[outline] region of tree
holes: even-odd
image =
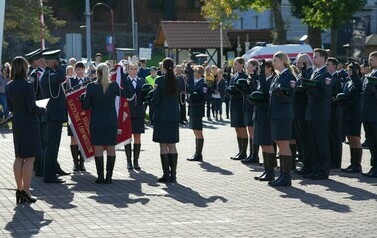
[[[337,31],[341,25],[350,19],[354,13],[362,9],[367,1],[363,0],[331,0],[333,1],[325,0],[308,0],[309,4],[302,6],[302,12],[304,17],[302,18],[303,22],[313,27],[331,30],[331,49],[332,55],[336,56],[337,42]]]
[[[10,45],[14,54],[26,53],[20,51],[25,42],[31,41],[34,42],[39,42],[41,38],[41,31],[40,18],[42,9],[39,0],[24,0],[22,1],[6,1],[4,28],[4,42],[3,46],[7,49]],[[52,8],[48,5],[48,1],[44,0],[43,12],[45,21],[44,37],[47,42],[56,43],[59,39],[59,37],[55,37],[51,31],[51,29],[55,29],[64,25],[66,21],[59,20],[54,17]]]
[[[234,10],[238,9],[242,11],[253,9],[259,12],[262,12],[268,9],[272,10],[274,17],[274,21],[276,29],[276,43],[283,44],[287,42],[286,35],[286,31],[284,22],[282,17],[281,10],[281,4],[282,0],[253,0],[255,1],[247,0],[207,0],[202,7],[202,15],[207,18],[212,20],[214,26],[219,26],[219,22],[223,22],[224,26],[230,27],[231,23],[231,20],[236,19],[238,16]]]

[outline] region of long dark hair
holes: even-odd
[[[21,56],[17,56],[12,60],[11,64],[11,68],[10,77],[12,80],[16,77],[22,77],[20,78],[26,79],[27,77],[28,66],[27,62],[25,58]]]
[[[177,94],[178,89],[177,88],[177,81],[176,77],[174,73],[174,61],[170,58],[165,58],[163,61],[163,67],[165,70],[166,87],[166,91],[168,95],[173,95]]]

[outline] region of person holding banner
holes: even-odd
[[[120,88],[117,82],[110,82],[109,77],[109,69],[105,63],[100,63],[97,68],[97,81],[88,84],[85,94],[81,97],[82,101],[82,106],[84,110],[91,110],[90,129],[91,142],[94,147],[96,168],[98,177],[95,182],[100,184],[107,183],[112,183],[112,176],[115,163],[115,148],[117,136],[118,120],[114,101],[117,95],[122,97],[129,98],[133,95],[129,87]],[[103,151],[106,150],[107,154],[106,177],[106,181],[104,178],[104,166]]]
[[[15,155],[15,159],[13,167],[14,174],[17,185],[16,200],[17,203],[24,203],[22,202],[32,203],[36,202],[36,199],[31,197],[30,186],[33,169],[34,159],[41,154],[41,148],[42,148],[40,135],[39,120],[38,115],[42,115],[46,113],[46,108],[38,107],[35,102],[35,95],[33,85],[27,81],[27,73],[28,67],[27,62],[22,56],[17,56],[12,60],[11,75],[12,81],[6,85],[6,96],[10,111],[14,114],[12,120]]]
[[[180,119],[178,86],[178,82],[174,72],[174,61],[169,58],[165,58],[163,61],[164,76],[158,77],[155,82],[155,90],[154,88],[152,103],[155,108],[154,120],[155,124],[153,130],[153,141],[160,144],[160,155],[163,172],[163,176],[157,180],[160,182],[176,182],[176,172],[178,155],[175,144],[179,142],[179,123]]]
[[[85,77],[85,65],[83,62],[79,61],[77,62],[76,62],[74,66],[74,70],[76,75],[76,77],[72,77],[68,78],[67,79],[64,85],[66,90],[72,90],[77,89],[81,87],[80,85],[85,85],[91,81],[88,77]],[[78,144],[70,127],[68,126],[67,132],[71,139],[70,149],[74,164],[73,171],[86,171],[86,169],[84,163],[84,158],[79,150]],[[80,155],[80,160],[79,158]]]
[[[134,153],[133,166],[131,159],[131,144],[124,145],[127,159],[127,169],[132,170],[132,169],[139,170],[141,169],[138,162],[141,148],[141,136],[145,131],[145,123],[144,121],[145,117],[145,113],[143,101],[142,87],[145,83],[145,79],[137,77],[139,68],[137,64],[133,63],[130,63],[128,69],[128,76],[122,82],[122,88],[131,88],[132,94],[136,94],[136,96],[129,100],[129,104],[131,117],[131,121],[132,133],[134,141],[134,147],[133,151]]]

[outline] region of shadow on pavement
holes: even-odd
[[[12,129],[8,126],[10,125],[5,124],[7,125],[0,126],[0,136],[3,134],[8,134],[12,133]]]
[[[335,212],[343,213],[347,213],[351,212],[351,210],[349,206],[342,204],[340,204],[330,201],[327,199],[316,194],[307,193],[307,192],[301,189],[294,187],[273,187],[277,190],[285,194],[281,195],[281,197],[286,198],[298,199],[304,203],[309,205],[320,209],[331,210]]]
[[[190,188],[180,184],[172,184],[168,183],[166,188],[163,188],[168,194],[164,196],[172,198],[179,202],[187,204],[192,204],[197,207],[208,207],[208,204],[220,200],[224,203],[228,201],[227,199],[221,196],[212,196],[208,198],[203,197],[199,193],[195,191]]]
[[[129,177],[141,183],[145,183],[152,187],[159,187],[160,185],[157,181],[158,177],[154,175],[146,172],[142,170],[138,171],[134,170],[129,170]],[[162,175],[162,170],[161,173]]]
[[[53,221],[51,220],[44,219],[44,211],[37,211],[33,209],[30,205],[18,204],[14,209],[15,212],[11,221],[6,224],[5,229],[10,232],[12,237],[22,237],[26,238],[35,236],[39,233],[42,227],[47,226]]]
[[[228,170],[223,169],[217,166],[216,166],[204,161],[203,160],[200,164],[201,168],[205,169],[207,172],[218,173],[224,175],[233,175],[233,172],[232,172]]]
[[[373,186],[377,186],[377,179],[375,178],[371,178],[364,176],[359,173],[348,173],[340,171],[338,171],[333,174],[340,176],[338,177],[350,178],[354,178],[359,180],[359,182],[366,183],[367,183]],[[367,169],[366,172],[368,171]]]

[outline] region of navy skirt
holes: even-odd
[[[153,141],[159,143],[164,143],[169,144],[178,143],[179,141],[179,122],[168,122],[156,121],[154,122],[153,131]]]
[[[22,158],[37,157],[41,156],[42,145],[40,131],[40,127],[39,123],[14,123],[12,128],[13,132],[13,138],[15,154],[15,158]]]
[[[117,127],[112,128],[112,127],[108,128],[92,128],[90,129],[90,133],[92,145],[116,145],[117,129]]]
[[[273,145],[273,142],[271,138],[271,128],[269,120],[268,122],[253,122],[255,123],[254,126],[253,143],[257,145]]]
[[[292,120],[290,119],[286,120],[285,119],[281,120],[271,120],[271,138],[273,141],[286,140],[291,140],[292,138]]]
[[[144,118],[131,118],[131,124],[132,130],[132,134],[141,134],[145,132],[145,127]]]
[[[344,135],[347,136],[353,136],[360,137],[361,135],[361,122],[353,121],[349,121],[351,122],[344,122],[343,127]]]
[[[195,130],[203,130],[203,126],[202,117],[190,117],[189,124],[189,128]]]

